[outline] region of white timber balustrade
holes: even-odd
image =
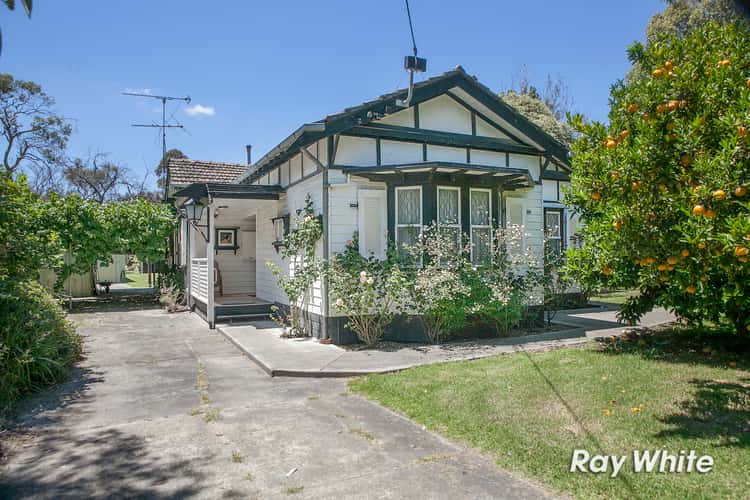
[[[210,287],[208,267],[208,258],[191,258],[191,271],[190,275],[191,283],[191,295],[198,300],[206,304],[208,303],[209,287]]]

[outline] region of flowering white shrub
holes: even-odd
[[[367,345],[373,345],[384,335],[386,327],[390,324],[395,315],[403,311],[407,277],[398,266],[372,259],[364,259],[353,247],[348,247],[347,251],[337,257],[329,266],[327,271],[329,292],[337,311],[347,316],[347,327],[354,331],[358,338]]]

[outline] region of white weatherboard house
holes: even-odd
[[[265,263],[270,260],[288,271],[290,262],[281,258],[274,244],[283,237],[290,214],[303,207],[307,195],[322,216],[323,232],[317,251],[324,260],[344,250],[347,241],[358,231],[361,254],[385,257],[388,238],[398,243],[411,243],[422,226],[434,223],[456,227],[477,241],[496,227],[515,223],[525,227],[525,246],[541,254],[546,227],[564,248],[575,232],[577,220],[562,203],[561,187],[569,181],[568,149],[525,118],[460,67],[415,85],[409,107],[400,107],[396,101],[407,97],[407,89],[391,93],[298,128],[257,162],[233,167],[240,172],[231,182],[226,181],[228,165],[182,159],[170,164],[170,176],[192,169],[194,182],[173,190],[175,205],[185,209],[175,255],[177,263],[186,267],[189,301],[213,328],[215,323],[267,313],[271,303],[284,304],[288,301]],[[354,338],[329,305],[322,281],[314,287],[308,308],[315,336],[341,344]],[[411,339],[409,332],[395,333],[390,338]],[[209,279],[212,269],[216,269],[213,286]],[[483,251],[478,244],[471,252],[477,254]]]

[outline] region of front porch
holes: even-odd
[[[273,301],[258,296],[257,280],[258,268],[264,265],[264,259],[259,259],[256,232],[259,212],[276,211],[281,189],[277,186],[259,186],[211,184],[194,184],[175,194],[176,205],[183,210],[180,240],[180,255],[186,269],[186,292],[189,307],[203,317],[213,329],[217,323],[228,323],[268,319]]]

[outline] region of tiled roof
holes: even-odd
[[[185,158],[170,158],[168,165],[168,177],[170,185],[186,185],[194,183],[231,183],[238,177],[246,172],[250,165],[196,160]]]

